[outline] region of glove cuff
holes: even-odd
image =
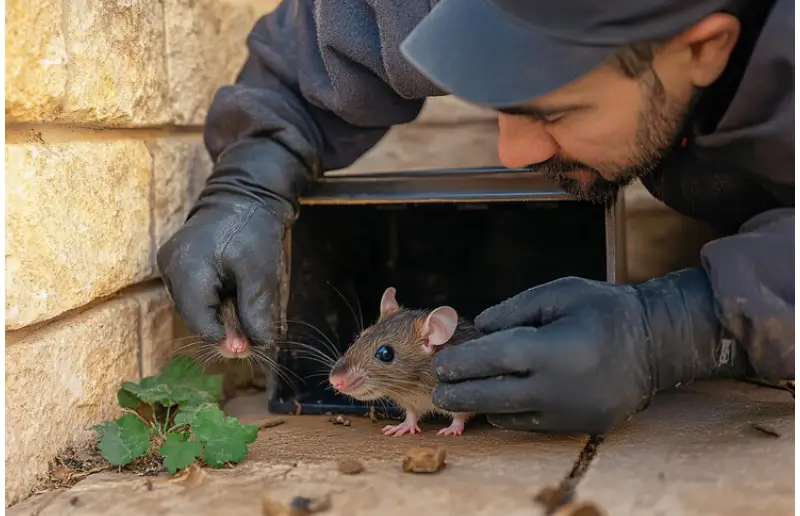
[[[646,313],[652,354],[653,388],[657,391],[698,380],[717,378],[737,378],[746,375],[746,358],[742,349],[724,330],[715,314],[713,293],[706,272],[700,268],[692,268],[675,272],[633,287],[638,292]]]
[[[234,197],[263,205],[265,209],[273,213],[287,226],[291,226],[297,216],[299,208],[298,198],[313,174],[296,156],[280,143],[265,138],[256,140],[244,140],[228,148],[220,154],[197,202],[190,212],[188,218],[192,217],[194,213],[221,197]]]

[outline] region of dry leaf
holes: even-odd
[[[170,477],[160,477],[159,480],[162,483],[167,483],[181,486],[185,488],[193,488],[198,486],[203,483],[206,477],[206,473],[196,461],[186,468],[182,470],[175,475]]]

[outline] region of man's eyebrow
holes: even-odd
[[[549,108],[537,108],[530,106],[521,106],[509,108],[501,108],[496,110],[499,112],[510,115],[534,117],[535,118],[545,120],[554,116],[559,115],[578,110],[587,108],[591,106],[591,104],[584,103],[580,104],[574,104]]]

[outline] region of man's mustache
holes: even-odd
[[[527,165],[526,168],[533,172],[541,172],[550,177],[560,176],[569,172],[587,170],[599,175],[599,173],[596,169],[578,161],[570,160],[558,157],[552,157],[547,160],[537,163]]]

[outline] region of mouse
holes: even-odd
[[[217,342],[217,352],[222,356],[228,359],[245,359],[250,355],[251,349],[251,344],[243,329],[242,324],[238,315],[236,305],[232,298],[226,298],[221,300],[219,308],[219,313],[220,319],[225,330],[225,336]]]
[[[467,421],[475,414],[444,411],[433,404],[432,393],[437,381],[432,368],[433,357],[437,351],[483,336],[471,322],[459,316],[455,309],[449,306],[442,306],[432,309],[411,309],[400,306],[396,298],[396,288],[388,287],[381,297],[379,315],[376,322],[362,331],[342,356],[336,361],[329,374],[329,383],[336,391],[360,401],[373,401],[383,398],[389,398],[405,411],[405,418],[401,424],[384,426],[382,432],[388,436],[414,435],[421,432],[418,425],[421,418],[428,413],[444,414],[452,419],[451,425],[440,430],[437,435],[450,436],[462,436]]]

